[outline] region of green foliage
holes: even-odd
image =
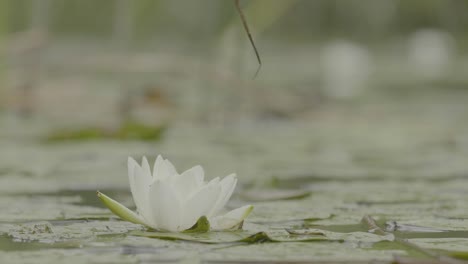
[[[52,0],[50,14],[50,24],[52,32],[67,35],[71,34],[78,35],[110,35],[112,31],[112,27],[115,4],[116,1],[110,0],[92,1],[94,0],[72,0],[62,1]]]
[[[464,260],[468,260],[468,251],[452,251],[454,252],[450,252],[446,255],[449,255],[451,257]]]
[[[468,17],[464,15],[468,9],[468,1],[428,0],[397,1],[377,0],[319,0],[313,1],[283,0],[273,4],[267,0],[256,0],[254,1],[242,1],[246,15],[254,35],[269,29],[281,36],[301,35],[315,37],[326,37],[336,34],[360,35],[398,33],[406,33],[422,27],[446,28],[451,32],[466,36],[465,29],[468,25]],[[200,8],[195,10],[184,8],[187,0],[136,0],[131,2],[134,8],[129,14],[133,23],[132,31],[138,39],[151,39],[159,32],[176,32],[177,36],[200,35],[207,38],[216,31],[220,32],[226,25],[238,20],[232,1],[207,0],[199,1]],[[116,0],[95,0],[51,0],[49,14],[51,31],[55,37],[72,35],[107,36],[112,35]],[[27,29],[30,24],[31,0],[3,0],[2,3],[8,5],[7,12],[9,16],[9,30],[15,32]],[[193,25],[187,25],[184,18],[196,16],[207,18],[202,20],[194,20]],[[181,8],[171,9],[178,6]],[[284,34],[286,29],[288,34]]]
[[[133,16],[134,24],[135,36],[139,39],[144,39],[151,35],[154,30],[158,25],[157,21],[158,15],[158,11],[160,11],[160,2],[162,1],[156,0],[141,0],[132,2],[135,6],[134,11],[135,9],[134,18]]]
[[[166,127],[164,126],[159,126],[155,127],[142,124],[134,122],[126,122],[120,128],[115,135],[116,138],[121,140],[132,139],[150,141],[160,140],[163,133]]]
[[[8,32],[7,33],[8,27],[8,2],[6,1],[0,1],[0,97],[2,97],[2,95],[4,88],[4,75],[5,67],[4,62],[5,60],[1,58],[5,55],[4,52],[4,40]],[[2,103],[0,99],[0,110],[2,110]]]
[[[53,132],[46,137],[46,141],[50,142],[73,141],[81,141],[105,139],[122,140],[131,140],[154,141],[160,140],[165,130],[166,126],[157,126],[155,127],[133,122],[126,122],[117,129],[113,130],[96,127],[79,129],[77,130],[61,130]]]

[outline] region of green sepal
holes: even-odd
[[[101,192],[97,191],[97,196],[109,210],[122,219],[132,223],[146,225],[140,218],[138,215],[123,205],[107,196]]]
[[[201,216],[197,221],[192,227],[188,229],[183,231],[182,233],[205,233],[209,231],[210,231],[210,224],[208,218],[205,216]]]

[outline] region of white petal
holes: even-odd
[[[203,185],[203,170],[200,166],[196,166],[184,172],[180,175],[175,175],[173,183],[175,188],[179,194],[183,201],[185,201],[192,195],[200,189]]]
[[[135,166],[139,166],[135,160],[131,157],[128,157],[128,165],[127,163],[128,170],[128,175],[129,179],[130,187],[132,194],[135,193],[136,193],[135,187],[134,176],[134,168]],[[135,201],[135,198],[134,199]]]
[[[181,223],[181,227],[185,230],[193,226],[201,216],[206,216],[215,204],[216,203],[216,199],[219,195],[221,191],[221,187],[217,184],[208,184],[200,189],[200,190],[191,197],[189,199],[184,205],[183,210],[183,218]]]
[[[159,171],[161,166],[164,161],[164,160],[161,155],[158,155],[155,162],[153,169],[153,177],[156,181],[157,178],[160,178]]]
[[[152,173],[151,172],[150,166],[146,157],[144,156],[143,155],[142,162],[142,167],[141,165],[143,173],[147,174],[148,175],[151,177]]]
[[[229,200],[236,186],[237,182],[236,175],[232,174],[227,176],[220,182],[221,188],[221,193],[215,205],[212,209],[208,215],[208,217],[210,217],[217,214],[226,204]]]
[[[153,174],[153,179],[155,180],[159,179],[164,180],[168,179],[168,177],[172,176],[177,173],[174,167],[170,161],[166,160],[165,160],[159,155],[156,160],[154,169]]]
[[[220,180],[220,179],[221,178],[217,177],[208,182],[208,184],[219,184]]]
[[[223,215],[214,217],[209,219],[210,224],[211,226],[211,230],[225,230],[238,228],[242,223],[246,217],[250,214],[253,209],[253,205],[247,205],[233,210]]]
[[[138,165],[134,167],[133,178],[134,184],[134,188],[131,188],[132,193],[134,201],[137,207],[138,212],[146,219],[149,215],[149,203],[148,198],[149,188],[152,180],[150,175],[144,172],[142,168]]]
[[[165,161],[164,159],[164,163],[166,167],[167,171],[168,172],[170,176],[172,176],[176,174],[177,174],[177,172],[174,166],[170,161],[166,159]]]
[[[204,181],[204,175],[205,173],[203,167],[199,165],[195,166],[192,169],[196,175],[197,180],[198,184],[202,185]]]
[[[184,230],[180,228],[181,214],[181,205],[178,197],[175,191],[171,185],[167,182],[157,180],[151,185],[150,189],[149,198],[151,202],[151,214],[152,216],[150,221],[155,228],[158,229],[170,231],[180,231]]]

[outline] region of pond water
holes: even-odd
[[[296,121],[265,122],[246,127],[231,125],[216,128],[175,123],[169,126],[161,141],[151,142],[108,140],[49,142],[43,140],[44,124],[3,120],[6,125],[0,135],[0,263],[165,263],[169,262],[196,263],[268,263],[272,262],[293,263],[328,261],[332,263],[374,261],[378,263],[430,261],[449,261],[449,257],[468,258],[468,115],[467,94],[460,92],[447,93],[436,91],[408,100],[402,96],[394,99],[372,98],[338,106],[324,106]],[[199,234],[165,234],[148,232],[141,226],[121,221],[100,203],[94,193],[98,189],[133,209],[133,203],[127,181],[126,156],[155,158],[158,153],[168,157],[180,171],[198,164],[204,165],[208,179],[237,172],[240,182],[228,208],[250,203],[256,208],[244,223],[242,231]]]

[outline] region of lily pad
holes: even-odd
[[[153,232],[146,232],[136,231],[131,233],[132,235],[167,240],[178,240],[195,242],[205,244],[220,244],[243,243],[251,244],[254,243],[283,242],[307,242],[324,241],[328,240],[322,236],[295,237],[293,236],[279,236],[273,237],[264,232],[258,232],[253,234],[246,231],[228,231],[218,232],[196,233],[175,233]]]
[[[76,141],[83,141],[105,139],[132,140],[136,140],[155,141],[160,140],[166,128],[165,126],[154,127],[133,122],[128,122],[123,124],[117,129],[107,129],[98,127],[94,127],[74,130],[61,130],[53,132],[45,138],[47,142]]]
[[[445,254],[451,257],[464,260],[468,260],[468,251],[452,251],[447,253]]]
[[[256,202],[261,201],[266,201],[287,200],[293,200],[306,198],[310,195],[310,191],[291,189],[253,189],[242,192],[240,195],[243,199]]]

